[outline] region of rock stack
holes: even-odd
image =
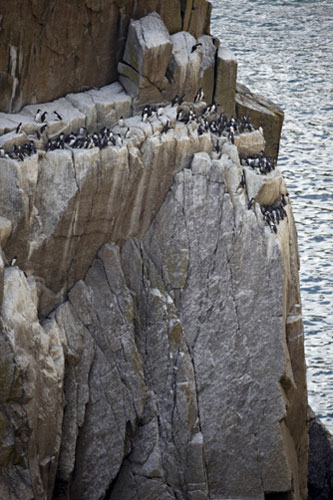
[[[159,11],[130,20],[118,63],[119,81],[97,89],[67,94],[49,103],[26,105],[20,113],[0,115],[0,282],[1,423],[0,430],[0,498],[45,500],[248,499],[305,499],[307,494],[307,405],[296,231],[284,180],[265,143],[265,135],[244,107],[237,112],[236,61],[208,32],[207,17],[198,15],[210,10],[205,0],[182,2],[180,29],[171,30],[161,12],[161,5],[180,6],[176,1],[156,2]],[[96,15],[103,9],[101,2],[85,2]],[[45,124],[35,120],[37,110],[47,111]],[[31,140],[35,150],[24,153]],[[279,217],[281,203],[286,216]]]

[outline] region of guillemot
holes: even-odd
[[[192,53],[197,50],[198,47],[203,45],[200,42],[192,46],[191,53]]]
[[[58,119],[59,120],[61,121],[62,119],[61,115],[55,110],[53,112]]]

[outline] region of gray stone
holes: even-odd
[[[214,97],[215,77],[216,59],[218,47],[214,44],[213,37],[206,35],[202,35],[198,40],[199,43],[202,43],[202,47],[196,49],[203,53],[200,72],[200,84],[202,88],[204,93],[205,99],[208,103],[212,102]]]
[[[225,112],[229,118],[233,115],[235,115],[235,96],[236,90],[237,68],[237,60],[233,53],[225,46],[220,46],[218,50],[217,56],[216,85],[214,98],[216,103],[220,105],[220,110]]]
[[[39,109],[48,113],[46,118],[47,128],[47,133],[50,138],[61,133],[68,133],[72,131],[78,131],[81,127],[85,126],[85,115],[76,108],[65,98],[61,98],[51,102],[40,104],[28,105],[22,110],[22,114],[30,118],[32,125],[31,130],[27,133],[31,133],[40,128],[41,124],[37,124],[34,120],[37,110]],[[59,120],[54,113],[56,110],[63,119],[64,120]]]
[[[137,21],[131,21],[130,23],[123,60],[127,64],[133,68],[140,75],[144,77],[154,85],[158,85],[163,80],[171,56],[172,44],[169,33],[160,17],[157,13],[153,13]]]
[[[276,158],[278,155],[280,138],[284,115],[283,111],[280,106],[264,97],[252,92],[244,85],[237,83],[236,92],[236,114],[238,117],[247,116],[255,127],[258,128],[262,125],[266,145],[265,150],[266,153]]]
[[[331,500],[333,493],[333,438],[332,436],[320,420],[309,407],[309,411],[308,415],[309,421],[309,461],[308,478],[309,500]]]
[[[172,51],[172,55],[168,69],[167,75],[171,85],[165,93],[166,98],[170,99],[176,95],[182,96],[185,95],[185,100],[192,101],[192,102],[199,88],[200,65],[201,65],[202,54],[199,50],[191,52],[193,46],[196,42],[196,40],[193,36],[186,32],[180,32],[171,36],[173,46]]]
[[[60,336],[57,329],[47,330],[40,325],[37,315],[37,290],[33,278],[28,278],[16,267],[5,268],[4,279],[4,296],[0,315],[1,365],[2,380],[4,384],[1,393],[1,414],[0,461],[1,465],[0,490],[3,498],[45,499],[51,496],[55,479],[61,436],[63,409],[63,393],[64,359]]]
[[[10,220],[4,217],[0,216],[0,247],[4,247],[6,243],[7,242],[12,230],[12,225]]]

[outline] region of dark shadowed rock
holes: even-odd
[[[331,500],[333,497],[333,437],[309,407],[309,411],[308,415],[309,421],[309,458],[308,481],[309,500]]]

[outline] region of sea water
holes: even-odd
[[[279,104],[285,112],[278,163],[284,174],[291,200],[297,228],[301,268],[300,277],[306,353],[309,404],[333,434],[333,297],[332,293],[333,271],[333,40],[333,0],[212,0],[213,7],[211,32],[233,51],[238,60],[238,81],[246,85],[254,92],[264,95]]]

